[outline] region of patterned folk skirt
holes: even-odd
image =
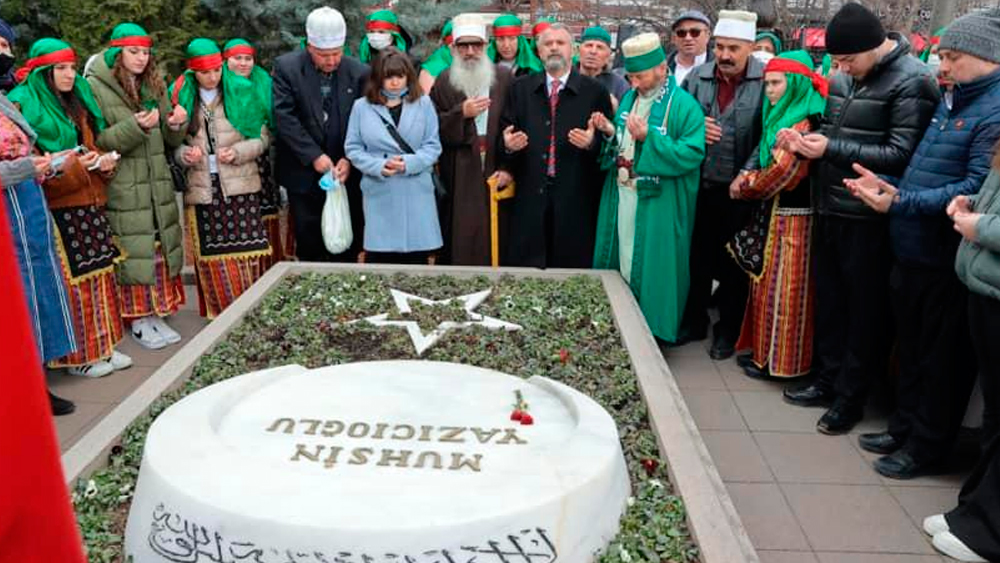
[[[269,154],[263,154],[257,161],[262,188],[259,193],[262,218],[272,252],[269,257],[264,258],[263,264],[265,271],[275,264],[286,259],[294,253],[294,249],[286,253],[286,247],[283,243],[281,227],[281,199],[280,190],[273,173]],[[293,239],[289,238],[289,244],[292,244]]]
[[[73,353],[75,345],[73,322],[66,286],[61,273],[61,265],[55,249],[53,222],[41,188],[33,179],[13,186],[2,189],[13,240],[15,253],[19,266],[36,344],[41,361],[45,362]]]
[[[223,197],[215,179],[216,186],[211,204],[186,206],[187,227],[193,243],[200,310],[202,315],[210,319],[216,317],[254,283],[265,271],[265,265],[272,255],[267,233],[261,214],[261,200],[259,194],[251,194]]]
[[[764,255],[763,269],[759,277],[751,277],[750,293],[739,340],[736,346],[737,350],[751,349],[754,364],[761,368],[767,368],[772,377],[793,377],[808,374],[812,363],[813,339],[814,290],[810,257],[812,225],[812,212],[807,209],[788,209],[778,207],[771,218]]]
[[[120,285],[121,295],[121,312],[123,319],[130,320],[153,315],[161,317],[165,317],[176,313],[186,300],[182,277],[179,275],[171,277],[160,243],[156,242],[154,257],[154,267],[155,283],[151,285]]]
[[[67,285],[76,341],[76,352],[49,363],[50,367],[63,367],[83,365],[109,358],[123,336],[122,316],[119,307],[119,287],[115,271],[115,263],[124,257],[113,239],[111,228],[103,208],[94,206],[53,209],[52,213],[56,227],[56,248],[61,260],[63,278]]]

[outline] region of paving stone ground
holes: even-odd
[[[47,377],[49,387],[53,393],[76,403],[76,412],[66,416],[56,417],[56,427],[62,450],[67,450],[147,379],[165,362],[180,349],[209,322],[198,315],[197,297],[193,286],[186,286],[186,303],[179,312],[168,319],[169,324],[182,335],[183,341],[154,352],[143,348],[127,333],[118,350],[134,358],[132,367],[99,379],[93,379],[67,375],[64,370],[48,370]]]
[[[937,555],[920,527],[923,517],[950,509],[972,462],[971,443],[956,454],[954,471],[949,475],[898,481],[882,478],[870,467],[876,456],[863,451],[857,445],[858,433],[884,429],[887,411],[871,406],[865,421],[849,435],[833,437],[818,434],[814,427],[823,409],[791,407],[781,400],[782,382],[760,381],[746,377],[732,360],[717,362],[708,358],[708,340],[664,351],[664,355],[709,450],[762,563],[939,563],[950,560]],[[119,349],[135,359],[135,367],[98,380],[67,376],[60,369],[47,374],[52,391],[77,403],[76,413],[55,419],[61,445],[64,452],[208,323],[198,315],[193,287],[188,287],[188,304],[169,321],[184,337],[182,343],[155,352],[142,349],[128,336]]]
[[[952,474],[901,481],[882,478],[870,465],[878,456],[861,450],[857,443],[858,433],[883,430],[889,413],[884,408],[869,407],[865,420],[846,436],[825,436],[815,431],[815,424],[824,411],[820,408],[800,408],[783,403],[781,391],[789,383],[755,380],[744,375],[734,360],[714,361],[707,355],[708,340],[664,350],[664,355],[748,533],[763,563],[937,563],[954,561],[938,556],[920,527],[924,517],[951,509],[956,503],[958,491],[974,460],[974,442],[964,442],[955,454]]]

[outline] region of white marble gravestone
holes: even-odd
[[[125,538],[125,554],[137,563],[187,562],[328,563],[585,563],[614,536],[629,493],[629,480],[615,425],[609,414],[587,396],[541,376],[525,380],[494,371],[457,364],[420,361],[389,361],[349,364],[312,370],[293,365],[241,376],[202,389],[167,409],[150,428]],[[521,391],[535,423],[526,426],[510,420],[516,391]]]

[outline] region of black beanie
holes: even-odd
[[[872,50],[880,46],[886,40],[886,33],[877,16],[863,5],[856,3],[847,3],[834,15],[827,26],[825,39],[827,51],[832,55],[851,55]]]

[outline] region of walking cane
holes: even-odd
[[[491,244],[491,263],[493,268],[499,267],[498,201],[510,198],[515,195],[515,183],[512,181],[502,189],[498,189],[498,181],[494,175],[487,179],[490,195]]]

